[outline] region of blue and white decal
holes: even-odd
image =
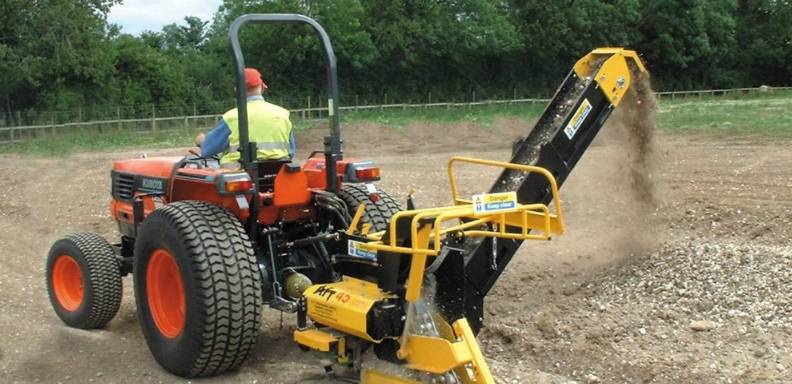
[[[376,250],[371,249],[362,242],[352,240],[348,240],[348,253],[350,256],[357,257],[368,260],[373,261],[377,261],[377,254]]]
[[[570,141],[574,136],[591,111],[592,110],[592,106],[588,99],[583,99],[581,104],[566,127],[564,128],[564,132]]]

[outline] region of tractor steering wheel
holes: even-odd
[[[199,151],[194,148],[190,148],[188,151],[189,154],[193,155],[195,160],[202,160],[204,164],[203,164],[205,168],[209,168],[209,161],[211,160],[217,162],[219,165],[220,158],[218,155],[214,155],[206,157],[202,156],[202,155]]]

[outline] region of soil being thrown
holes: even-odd
[[[615,117],[614,122],[625,138],[627,155],[629,161],[625,170],[629,175],[631,189],[636,199],[648,208],[654,207],[657,203],[656,190],[652,177],[655,170],[655,162],[654,135],[656,129],[657,107],[657,101],[651,86],[650,75],[646,72],[641,72],[633,75],[634,81]]]

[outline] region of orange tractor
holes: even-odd
[[[122,240],[114,245],[98,235],[82,233],[64,236],[51,247],[46,268],[49,295],[55,312],[69,326],[85,329],[104,327],[117,313],[122,299],[122,277],[131,273],[142,332],[154,357],[166,370],[183,377],[212,376],[240,366],[254,351],[264,305],[296,316],[297,329],[292,337],[300,347],[324,353],[327,371],[338,365],[348,367],[365,383],[493,383],[474,336],[483,325],[483,299],[524,240],[546,240],[565,231],[557,190],[630,86],[632,72],[644,70],[635,52],[612,48],[596,50],[577,63],[532,131],[516,145],[512,163],[455,157],[449,163],[453,205],[418,209],[408,200],[408,211],[373,183],[381,177],[373,162],[344,158],[341,149],[336,61],[329,38],[318,22],[302,15],[270,15],[243,15],[232,24],[229,36],[235,64],[240,137],[241,171],[221,169],[215,160],[197,156],[144,158],[115,161],[112,173],[111,217],[117,222]],[[329,95],[330,135],[324,138],[324,150],[312,153],[305,162],[256,160],[256,143],[249,142],[243,58],[237,34],[246,23],[302,23],[313,27],[324,47]],[[505,169],[490,190],[468,199],[459,196],[452,167],[461,163]],[[371,349],[377,359],[400,368],[392,371],[369,366],[364,358]]]

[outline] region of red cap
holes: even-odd
[[[255,88],[261,85],[263,85],[264,90],[268,89],[267,85],[263,82],[261,73],[254,68],[245,68],[245,75],[246,85],[248,89]]]

